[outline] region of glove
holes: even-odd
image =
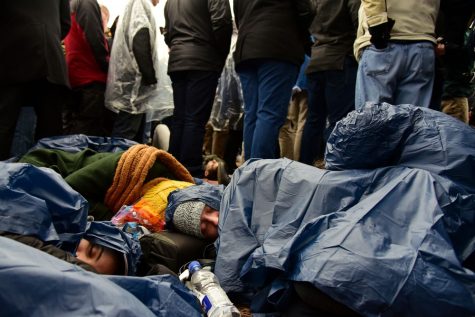
[[[141,82],[143,86],[149,86],[157,83],[157,79],[154,77],[149,77],[151,78],[144,76],[143,77]]]
[[[390,39],[390,33],[395,23],[396,22],[392,19],[388,18],[388,21],[384,23],[371,27],[368,29],[371,36],[370,42],[378,49],[382,49],[386,48]]]

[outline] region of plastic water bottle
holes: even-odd
[[[200,263],[197,261],[193,261],[189,264],[188,269],[191,275],[191,284],[194,290],[197,294],[204,309],[208,317],[236,317],[240,316],[240,312],[229,299],[225,292],[221,287],[217,278],[212,271],[203,270]]]

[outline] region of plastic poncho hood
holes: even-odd
[[[154,105],[159,104],[158,99],[160,98],[156,84],[146,86],[142,85],[142,75],[139,69],[133,53],[133,40],[138,31],[144,28],[148,29],[150,37],[150,45],[152,49],[152,60],[156,78],[158,78],[158,62],[156,24],[153,11],[153,7],[150,0],[129,0],[123,12],[119,17],[118,23],[111,52],[105,96],[105,103],[106,107],[115,112],[122,111],[135,114],[140,113],[144,113],[154,108]]]
[[[126,275],[135,275],[139,260],[142,253],[139,241],[135,240],[131,235],[116,227],[110,221],[104,221],[100,222],[94,221],[88,223],[87,228],[84,234],[83,238],[91,242],[108,248],[124,254],[126,263]]]

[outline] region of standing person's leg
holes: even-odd
[[[357,73],[355,97],[355,109],[359,110],[363,108],[366,102],[383,102],[394,103],[394,95],[397,85],[397,76],[400,66],[396,59],[399,53],[398,49],[394,43],[389,43],[388,47],[384,49],[377,49],[372,45],[364,49],[359,64]]]
[[[258,83],[257,74],[254,63],[248,62],[243,62],[237,70],[240,80],[243,94],[244,104],[243,136],[244,148],[244,154],[245,160],[250,158],[253,139],[257,116],[257,109],[259,97],[258,94]]]
[[[236,162],[237,157],[240,152],[242,144],[243,138],[242,130],[229,130],[229,137],[225,153],[223,158],[226,163],[227,170],[228,174],[232,174],[237,167]]]
[[[16,125],[23,104],[24,104],[26,96],[30,93],[27,88],[24,88],[24,85],[8,85],[6,86],[0,86],[0,157],[0,161],[8,159],[10,156],[10,152]]]
[[[288,112],[286,120],[284,124],[281,128],[279,134],[280,157],[285,157],[294,160],[295,158],[294,147],[295,141],[295,137],[297,125],[298,105],[299,99],[300,101],[299,94],[302,92],[295,92],[293,96],[288,108]]]
[[[292,91],[292,88],[296,81],[299,70],[299,66],[291,63],[273,60],[264,60],[258,68],[259,97],[256,124],[252,142],[251,157],[256,158],[275,158],[279,155],[277,154],[279,128],[284,124]]]
[[[173,116],[167,120],[169,125],[170,133],[169,147],[168,151],[178,160],[180,161],[181,151],[181,144],[183,136],[184,118],[185,118],[187,82],[186,73],[182,71],[180,72],[174,72],[170,74],[171,82],[172,80],[173,95],[174,105]]]
[[[441,105],[441,111],[465,123],[469,124],[469,106],[467,97],[454,97],[450,99],[446,99],[442,100]]]
[[[194,177],[203,177],[202,162],[203,162],[202,151],[206,124],[209,120],[218,82],[219,73],[211,71],[188,71],[188,80],[184,123],[181,147],[180,161]]]
[[[294,145],[294,160],[299,161],[300,157],[302,138],[303,132],[307,117],[308,107],[308,90],[306,89],[299,94],[299,97],[297,111],[297,124]]]
[[[70,134],[84,134],[94,136],[109,136],[112,131],[105,131],[104,122],[104,117],[106,112],[104,95],[105,91],[105,84],[101,83],[93,83],[77,88],[75,90],[80,98],[78,109],[78,113],[71,128]]]
[[[342,70],[327,71],[327,81],[325,86],[326,92],[325,91],[327,110],[328,127],[325,129],[324,138],[325,144],[337,121],[341,120],[343,118],[350,112],[355,109],[354,99],[355,101],[355,88],[357,69],[357,63],[351,56],[345,60],[344,69]]]
[[[217,155],[219,157],[223,159],[225,154],[228,142],[229,136],[229,129],[224,129],[226,130],[213,131],[212,136],[212,149],[211,154]]]
[[[63,134],[62,123],[62,111],[67,101],[66,96],[66,87],[61,86],[44,81],[39,83],[38,83],[36,91],[38,98],[37,103],[34,104],[37,117],[37,122],[35,136],[35,141],[45,137],[57,136]]]
[[[435,74],[435,58],[434,45],[429,42],[421,42],[412,44],[398,44],[401,52],[401,59],[400,64],[404,66],[401,68],[400,77],[395,95],[394,101],[396,105],[403,104],[410,104],[421,107],[429,107],[431,103]]]
[[[113,129],[111,135],[113,137],[118,137],[136,141],[143,144],[143,130],[145,118],[145,114],[132,114],[127,112],[119,111],[116,117]]]
[[[19,117],[17,121],[15,132],[11,148],[11,155],[17,157],[22,157],[26,153],[34,146],[35,142],[36,116],[35,109],[31,106],[22,106]]]
[[[307,76],[308,80],[308,106],[306,122],[303,131],[302,136],[300,156],[300,162],[311,165],[314,165],[315,160],[323,158],[323,136],[327,118],[326,91],[326,71],[312,73]]]

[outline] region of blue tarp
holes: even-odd
[[[200,308],[195,296],[176,278],[168,275],[144,277],[106,276],[94,274],[69,263],[58,259],[43,252],[4,237],[0,237],[0,299],[1,311],[0,315],[21,317],[32,316],[58,317],[69,316],[137,316],[141,317],[150,316],[172,316],[201,317]]]
[[[24,235],[34,235],[43,241],[58,244],[62,242],[75,243],[80,239],[85,230],[88,210],[89,206],[86,200],[69,186],[59,174],[48,168],[39,168],[29,164],[17,163],[6,163],[0,162],[0,231],[6,231]]]
[[[89,136],[82,134],[75,134],[73,135],[51,137],[40,139],[34,147],[30,151],[38,149],[56,149],[74,153],[87,148],[94,150],[96,152],[111,152],[124,151],[138,142],[122,138],[114,137],[109,137]]]
[[[475,273],[462,266],[462,262],[475,251],[475,130],[442,113],[406,105],[397,106],[383,105],[367,105],[362,111],[351,113],[335,127],[327,145],[327,169],[323,170],[288,160],[250,160],[236,171],[223,196],[220,209],[219,234],[215,272],[226,291],[250,296],[269,288],[264,295],[271,304],[281,301],[280,295],[291,281],[308,281],[332,298],[365,316],[470,316],[475,314]]]
[[[37,143],[31,150],[42,148],[43,149],[56,149],[74,153],[87,148],[94,150],[96,152],[111,152],[124,151],[138,142],[122,138],[114,137],[109,137],[89,136],[82,134],[76,134],[72,135],[51,137],[40,139]]]
[[[139,316],[157,315],[162,316],[200,316],[200,307],[194,295],[174,276],[132,277],[125,276],[105,277],[86,271],[77,266],[58,259],[46,253],[6,238],[0,237],[0,315],[11,316]],[[104,222],[87,223],[88,204],[82,196],[76,192],[55,171],[45,168],[39,168],[25,163],[8,163],[0,162],[0,230],[18,234],[35,236],[47,243],[63,248],[68,245],[67,250],[76,245],[83,236],[97,243],[127,254],[129,272],[133,273],[136,260],[140,253],[139,243],[123,236],[126,234]]]

